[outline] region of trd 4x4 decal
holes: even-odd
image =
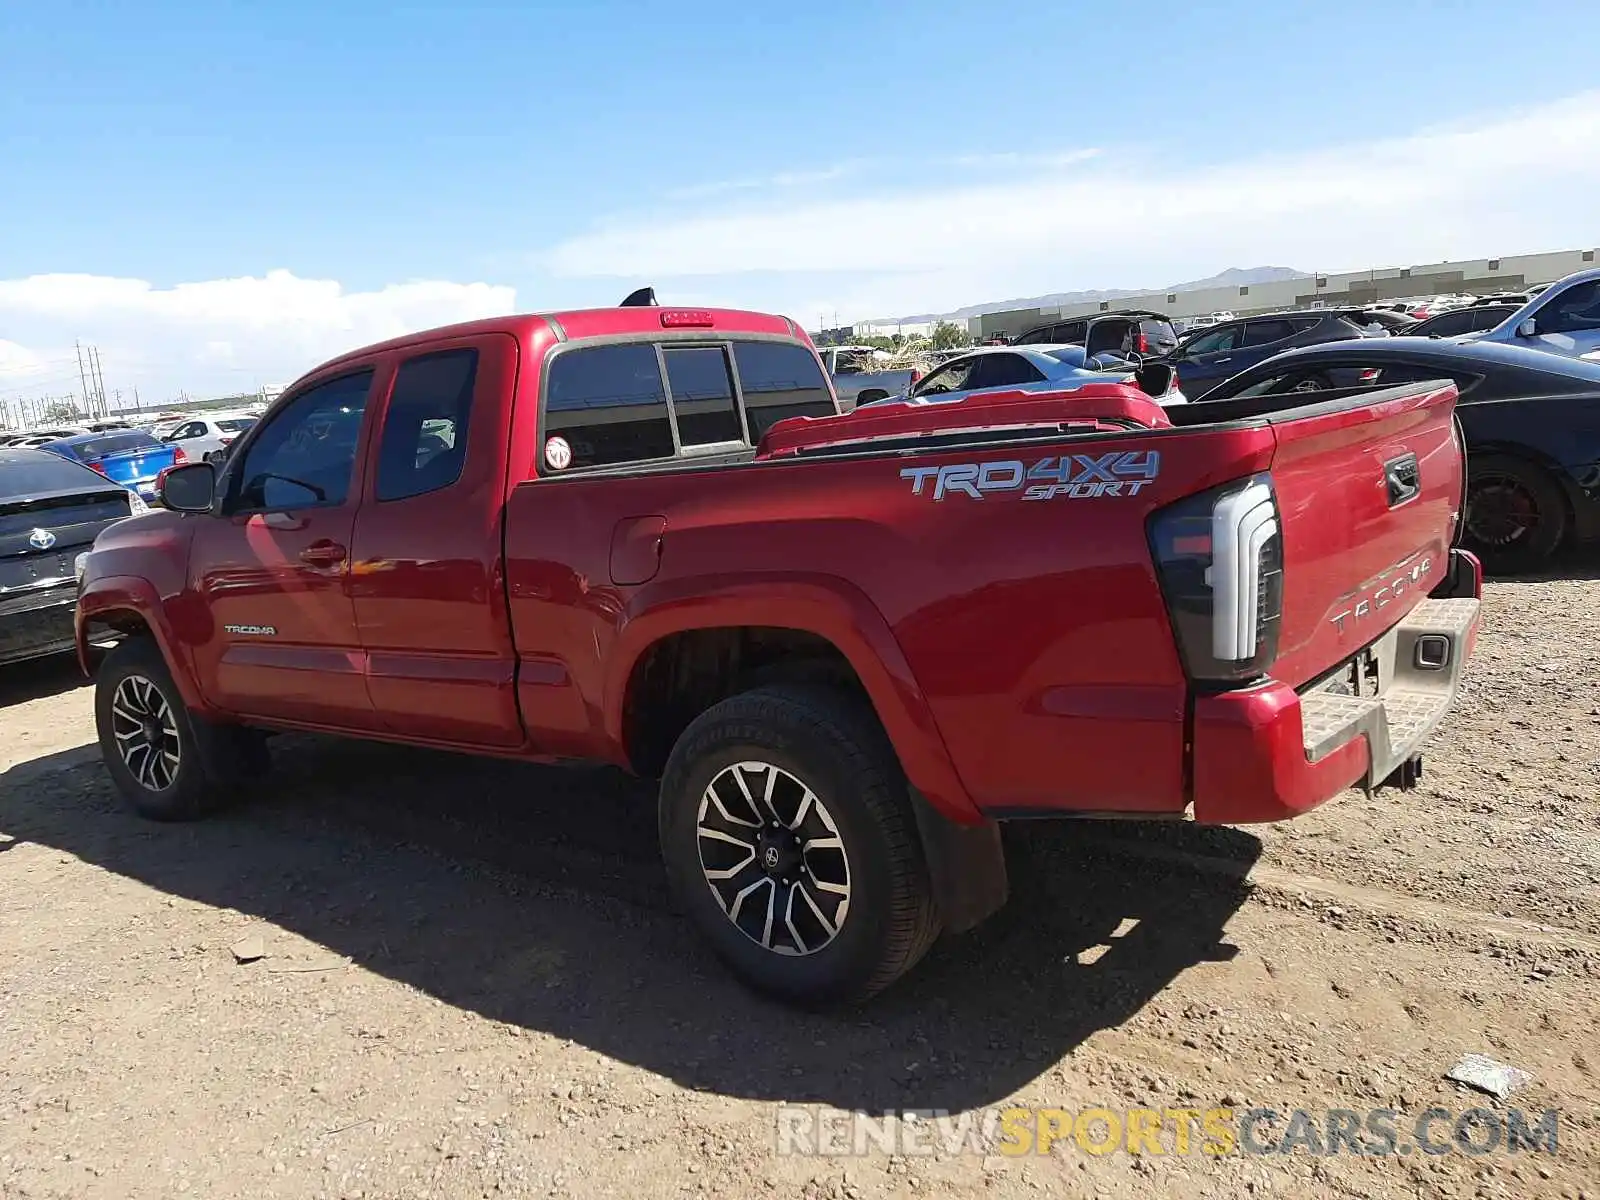
[[[1124,451],[1097,456],[1077,455],[1047,456],[1028,465],[1019,459],[901,469],[900,478],[911,480],[913,496],[929,495],[936,502],[956,493],[979,501],[989,494],[1021,491],[1022,500],[1113,498],[1134,496],[1160,475],[1159,451]]]

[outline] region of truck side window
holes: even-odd
[[[673,410],[682,446],[688,447],[744,441],[744,431],[735,404],[732,380],[726,354],[721,347],[665,348],[664,353]]]
[[[320,384],[299,395],[272,417],[252,444],[238,472],[239,487],[233,508],[248,510],[267,510],[335,506],[345,503],[354,467],[361,425],[374,372],[366,370]]]
[[[376,500],[390,501],[434,492],[456,483],[463,469],[478,356],[475,348],[434,353],[408,359],[400,365],[384,418],[376,478]]]
[[[772,424],[789,417],[834,415],[838,409],[815,360],[802,346],[776,342],[743,341],[732,344],[751,440],[758,443]]]
[[[655,346],[643,343],[577,348],[556,354],[550,364],[543,436],[561,436],[572,446],[572,467],[590,467],[674,457],[676,449]]]

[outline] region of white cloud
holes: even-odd
[[[675,296],[674,280],[703,293],[713,277],[729,298],[805,313],[838,310],[845,319],[948,308],[1025,293],[1091,287],[1155,287],[1229,267],[1285,262],[1306,269],[1337,270],[1590,245],[1600,218],[1600,92],[1587,92],[1562,101],[1462,123],[1276,156],[1238,154],[1203,165],[1179,165],[1112,152],[1002,157],[1012,169],[986,176],[972,169],[910,171],[895,188],[846,198],[768,198],[764,203],[729,201],[717,211],[631,213],[554,246],[545,260],[559,276],[648,279]]]
[[[516,294],[510,287],[433,281],[393,284],[374,291],[347,291],[335,280],[302,279],[283,269],[258,277],[223,279],[158,288],[143,280],[72,274],[43,275],[0,282],[0,323],[10,340],[0,342],[0,399],[12,400],[78,392],[77,339],[98,346],[107,393],[120,388],[127,397],[138,386],[143,400],[166,398],[181,388],[193,395],[222,394],[286,382],[336,353],[414,330],[514,311]]]
[[[763,177],[752,177],[714,181],[671,189],[664,194],[670,200],[697,200],[731,193],[778,190],[817,185],[843,178],[857,168],[859,164],[847,162],[825,168],[785,172]]]

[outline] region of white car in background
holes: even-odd
[[[223,457],[228,446],[255,423],[257,417],[241,414],[226,413],[212,416],[195,416],[184,421],[160,440],[179,446],[190,461],[214,461]]]

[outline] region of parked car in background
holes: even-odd
[[[878,354],[887,359],[892,357],[869,346],[827,346],[817,348],[825,369],[831,379],[843,410],[848,412],[858,405],[872,403],[903,394],[922,374],[912,367],[880,368]]]
[[[1125,310],[1062,320],[1040,325],[1026,331],[1012,341],[1011,345],[1083,346],[1090,357],[1106,353],[1122,355],[1158,356],[1170,353],[1181,340],[1171,321],[1162,314],[1140,310]]]
[[[85,466],[135,493],[147,503],[155,500],[157,479],[163,469],[189,461],[181,447],[160,442],[149,434],[135,429],[102,433],[86,433],[45,443],[42,449]]]
[[[1405,332],[1407,336],[1437,337],[1451,337],[1486,331],[1499,323],[1507,316],[1516,311],[1518,305],[1474,305],[1445,312],[1421,322],[1413,322]]]
[[[1600,540],[1600,365],[1529,349],[1473,339],[1459,341],[1406,337],[1341,342],[1288,351],[1236,376],[1209,392],[1207,402],[1304,390],[1332,380],[1379,388],[1432,379],[1452,379],[1460,392],[1456,411],[1468,450],[1468,486],[1464,522],[1464,539],[1492,571],[1509,572],[1534,568],[1566,544]]]
[[[1525,347],[1578,358],[1600,350],[1600,268],[1571,274],[1544,289],[1494,327],[1479,336],[1484,340]]]
[[[1375,325],[1383,332],[1395,335],[1411,331],[1417,323],[1416,319],[1405,313],[1379,308],[1363,308],[1352,313],[1352,323],[1368,330]],[[1321,311],[1342,311],[1337,309]]]
[[[1183,342],[1175,352],[1162,359],[1176,369],[1180,386],[1189,400],[1197,400],[1228,378],[1289,348],[1368,336],[1359,322],[1363,310],[1342,308],[1285,312],[1245,318],[1223,323]],[[1334,386],[1330,380],[1317,381],[1317,389]]]
[[[1536,293],[1530,292],[1503,292],[1478,297],[1473,300],[1468,307],[1502,306],[1509,305],[1513,307],[1518,307],[1526,303]]]
[[[197,416],[179,425],[158,440],[180,446],[189,461],[212,461],[225,457],[224,450],[255,423],[256,418],[239,414],[219,414],[214,416]]]
[[[36,448],[60,439],[89,432],[82,427],[64,426],[49,428],[37,428],[12,435],[11,445],[16,447]]]
[[[74,608],[77,597],[76,559],[89,549],[100,532],[114,522],[149,510],[137,496],[80,464],[37,449],[0,448],[0,663],[8,663],[74,648]]]
[[[1090,383],[1120,382],[1142,387],[1139,368],[1125,362],[1098,368],[1087,359],[1084,346],[1021,345],[1017,346],[977,348],[930,372],[914,385],[905,399],[914,404],[956,403],[975,393],[994,390],[1057,391]],[[1185,403],[1186,399],[1169,370],[1158,376],[1163,382],[1151,396],[1163,405]],[[1156,372],[1144,372],[1144,379],[1157,378]]]

